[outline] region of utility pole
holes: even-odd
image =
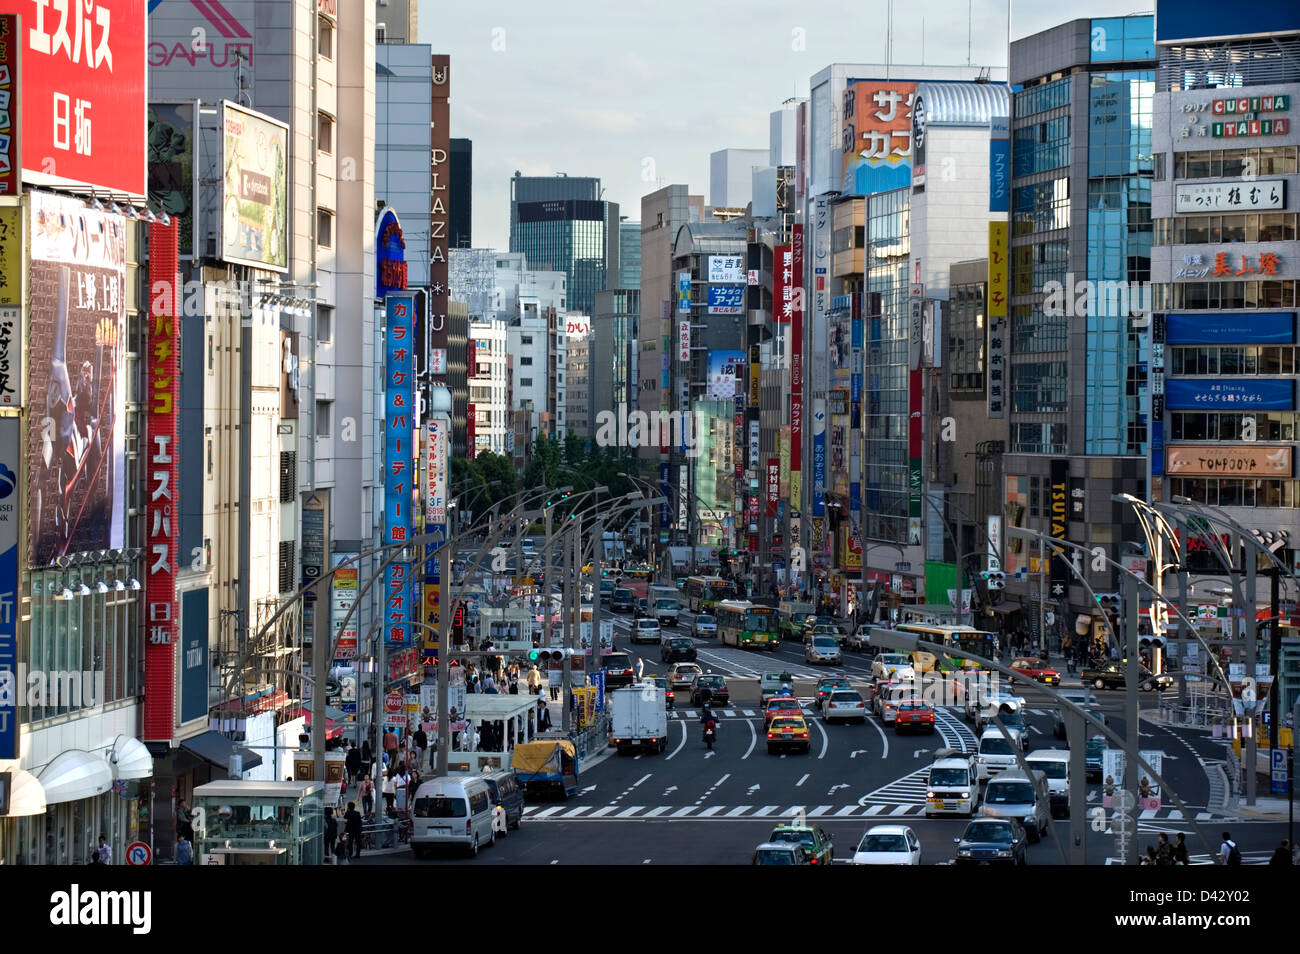
[[[1123,585],[1125,674],[1125,760],[1123,788],[1130,796],[1129,831],[1124,858],[1125,864],[1134,863],[1137,853],[1136,807],[1138,803],[1138,760],[1140,724],[1138,704],[1139,688],[1138,631],[1139,609],[1139,593],[1136,580],[1131,574],[1123,574]]]
[[[1251,700],[1243,698],[1244,710],[1248,731],[1245,748],[1246,785],[1247,807],[1256,806],[1257,786],[1257,741],[1255,727],[1255,713],[1257,708],[1258,692],[1256,675],[1258,646],[1256,609],[1257,599],[1257,554],[1245,545],[1246,541],[1234,533],[1233,557],[1236,558],[1239,546],[1246,571],[1246,599],[1241,611],[1244,615],[1245,641],[1243,686],[1255,686],[1256,690]]]
[[[1278,750],[1280,734],[1280,702],[1281,688],[1279,683],[1280,669],[1279,657],[1281,653],[1280,592],[1280,568],[1275,565],[1270,568],[1270,615],[1269,632],[1270,654],[1270,683],[1269,700],[1270,722],[1269,728],[1270,752]]]
[[[1188,609],[1188,547],[1189,525],[1185,524],[1178,536],[1179,545],[1178,562],[1178,596],[1180,613],[1178,623],[1178,644],[1177,648],[1179,663],[1179,706],[1187,707],[1189,692],[1187,681],[1188,641],[1189,634],[1184,619],[1189,618]]]
[[[1063,708],[1062,714],[1067,732],[1067,743],[1070,754],[1069,833],[1069,852],[1071,865],[1087,865],[1086,837],[1088,824],[1086,808],[1087,804],[1086,755],[1087,726],[1084,717],[1072,709]]]
[[[567,734],[571,728],[569,700],[571,689],[571,653],[574,647],[571,612],[568,599],[572,558],[572,549],[562,544],[561,548],[563,552],[561,594],[561,617],[563,634],[564,652],[562,663],[562,689],[560,702],[562,709],[562,729]],[[567,525],[560,530],[562,535],[569,530]]]

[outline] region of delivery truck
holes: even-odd
[[[613,690],[610,694],[612,741],[620,754],[635,750],[662,753],[666,746],[668,729],[665,692],[653,683],[643,683]]]

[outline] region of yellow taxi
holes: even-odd
[[[791,749],[808,753],[810,749],[809,729],[806,720],[800,715],[781,715],[772,719],[767,728],[767,745],[769,754],[775,754],[782,749]]]

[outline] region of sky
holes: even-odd
[[[668,184],[685,182],[708,202],[709,153],[725,148],[768,148],[770,114],[793,96],[808,97],[810,77],[832,63],[885,62],[888,0],[805,0],[798,4],[768,0],[706,0],[680,4],[598,0],[434,4],[421,0],[418,40],[451,57],[451,136],[473,140],[473,245],[505,250],[509,242],[509,180],[516,170],[528,175],[596,176],[630,222],[639,219],[640,197]],[[1008,5],[1006,0],[897,0],[893,4],[893,64],[1006,66]],[[1092,0],[1078,4],[1047,0],[1018,0],[1012,13],[1012,38],[1019,39],[1078,17],[1101,17],[1143,12],[1141,0]]]

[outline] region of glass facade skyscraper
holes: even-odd
[[[523,253],[530,268],[564,272],[567,280],[569,310],[591,315],[594,307],[595,292],[607,289],[609,276],[618,274],[618,231],[611,232],[610,222],[618,223],[617,204],[600,201],[571,199],[518,203],[516,209],[518,220],[511,234],[511,251]]]

